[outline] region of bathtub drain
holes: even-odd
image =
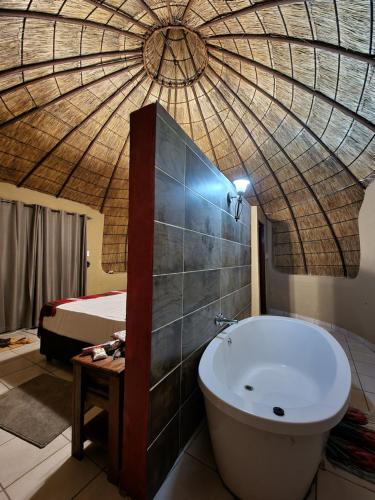
[[[275,415],[280,416],[284,416],[285,414],[285,410],[280,407],[273,407],[273,411]]]
[[[252,387],[254,386],[248,385],[243,386],[245,387],[245,389],[249,391],[253,391],[254,388]]]

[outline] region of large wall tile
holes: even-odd
[[[185,219],[185,198],[184,187],[179,183],[164,173],[157,169],[156,171],[155,188],[155,219],[158,221],[174,225],[183,227]],[[142,203],[140,194],[140,203]]]
[[[222,202],[223,197],[226,198],[226,192],[220,177],[196,154],[187,146],[186,157],[186,186],[198,193],[206,199],[220,207]]]
[[[157,276],[153,278],[153,319],[152,317],[153,330],[157,329],[181,317],[182,315],[182,274]]]
[[[147,498],[152,499],[153,498],[163,482],[166,476],[172,467],[178,456],[179,451],[180,435],[179,415],[177,415],[168,425],[164,430],[159,437],[150,447],[147,451],[147,475],[148,479],[147,484]]]
[[[152,347],[151,352],[152,356],[151,363],[151,385],[155,384],[164,376],[178,365],[181,360],[182,319],[175,322],[152,333]]]
[[[222,212],[222,221],[221,228],[222,238],[233,241],[239,242],[240,238],[240,228],[241,224],[235,220],[232,216],[225,212]]]
[[[225,297],[221,301],[221,307],[222,311],[225,316],[230,318],[234,318],[247,307],[251,300],[251,293],[250,286],[246,286],[241,289],[237,290],[231,294]]]
[[[154,227],[154,246],[153,273],[158,274],[177,273],[183,271],[183,229],[161,223],[155,222]]]
[[[183,183],[185,175],[185,150],[186,148],[185,143],[182,139],[164,120],[159,117],[157,119],[156,148],[156,166],[176,179]]]
[[[155,438],[169,422],[179,409],[180,401],[180,367],[178,367],[150,391],[151,402],[150,400],[149,444],[155,439]]]
[[[193,313],[183,317],[182,340],[182,357],[185,358],[191,353],[203,344],[212,339],[218,332],[220,328],[215,325],[214,319],[216,315],[220,313],[221,308],[219,300]]]
[[[204,413],[204,404],[203,397],[201,392],[198,388],[190,397],[183,406],[181,410],[180,437],[180,449],[185,446],[194,431],[202,420]]]
[[[191,271],[209,269],[213,269],[221,267],[221,241],[217,238],[204,235],[200,233],[196,233],[191,231],[185,230],[184,237],[184,271]]]
[[[234,267],[240,265],[240,244],[230,241],[222,240],[222,267]]]
[[[214,236],[221,236],[221,210],[188,189],[186,191],[186,223],[185,227],[192,230]]]
[[[184,273],[183,294],[183,314],[185,315],[190,313],[197,309],[214,301],[220,297],[220,270],[212,270],[208,271],[201,271],[186,273]]]
[[[183,404],[193,391],[198,388],[198,369],[200,360],[203,353],[208,344],[206,343],[200,348],[189,356],[182,364],[181,375],[181,403]]]

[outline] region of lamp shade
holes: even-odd
[[[234,180],[233,183],[235,187],[238,194],[244,194],[250,182],[248,179],[236,179],[238,180]]]

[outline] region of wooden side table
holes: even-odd
[[[125,362],[124,357],[114,360],[110,357],[94,362],[90,356],[82,357],[78,355],[72,358],[73,366],[73,410],[72,433],[72,456],[80,460],[83,458],[83,444],[85,439],[84,424],[84,411],[85,403],[92,404],[107,411],[108,415],[108,480],[116,484],[119,479],[122,436],[123,404],[123,397]]]

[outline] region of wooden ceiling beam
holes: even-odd
[[[85,19],[67,17],[59,15],[44,12],[25,10],[0,8],[0,17],[11,17],[31,19],[36,19],[50,21],[54,23],[56,22],[68,24],[73,24],[81,26],[91,27],[97,29],[109,31],[125,36],[142,40],[144,40],[144,36],[137,33],[122,29],[109,25]]]
[[[217,166],[219,165],[215,149],[213,145],[211,137],[209,133],[206,121],[204,117],[200,103],[196,93],[195,87],[193,84],[191,87],[194,96],[201,119],[202,123],[203,123],[204,127],[211,149],[216,165]]]
[[[205,40],[242,40],[240,39],[249,40],[262,40],[284,44],[289,44],[303,46],[313,49],[318,49],[361,61],[371,65],[375,65],[375,55],[364,53],[352,50],[347,48],[334,45],[326,42],[282,35],[267,33],[256,34],[236,33],[229,33],[231,34],[212,35],[205,37]]]
[[[126,56],[129,54],[138,54],[142,53],[142,47],[138,47],[140,48],[125,50],[104,52],[74,56],[32,63],[25,64],[0,71],[0,78],[7,77],[17,73],[25,71],[29,71],[46,67],[51,66],[55,66],[72,63],[84,61],[94,59],[100,59],[106,57],[117,57]]]
[[[261,10],[277,7],[284,5],[300,3],[304,3],[305,0],[265,0],[244,8],[243,8],[236,11],[232,11],[227,13],[221,14],[207,21],[200,25],[196,26],[196,29],[200,29],[208,27],[212,27],[213,25],[246,15],[257,12]]]
[[[365,187],[349,168],[326,144],[317,134],[288,107],[275,97],[240,73],[232,67],[212,54],[210,54],[210,57],[217,62],[230,71],[243,81],[252,87],[278,106],[286,113],[291,116],[294,120],[310,134],[319,145],[323,147],[328,154],[338,163],[340,167],[348,173],[357,186],[364,190]]]
[[[259,62],[223,48],[211,44],[207,44],[208,48],[215,51],[237,59],[243,62],[251,65],[272,75],[297,87],[315,97],[328,104],[332,107],[340,111],[347,116],[356,121],[375,133],[375,123],[372,122],[338,102],[324,94],[281,72]]]
[[[71,135],[75,132],[82,126],[86,124],[93,116],[104,108],[113,99],[126,88],[130,81],[128,80],[114,92],[100,103],[93,111],[86,115],[84,119],[76,125],[66,134],[47,152],[41,157],[38,161],[21,179],[17,184],[17,187],[21,187],[36,171],[50,155],[54,153],[57,149],[64,141],[68,140]],[[136,75],[134,75],[131,80],[135,79]]]
[[[185,9],[181,18],[181,21],[183,24],[189,11],[192,7],[195,1],[196,0],[189,0],[185,8]]]
[[[107,200],[108,195],[112,187],[112,184],[119,167],[121,159],[125,153],[128,142],[130,138],[130,132],[129,132],[122,148],[119,155],[110,177],[103,199],[100,209],[100,211],[102,214]],[[155,82],[151,79],[151,83],[145,97],[142,102],[140,109],[144,106],[148,99],[153,87]]]
[[[69,173],[56,195],[56,197],[60,197],[69,182],[73,176],[80,166],[82,162],[85,157],[89,152],[100,136],[103,132],[114,116],[124,104],[135,90],[138,88],[136,84],[127,94],[115,108],[111,112],[105,121],[100,127],[98,131],[90,141],[81,156],[78,162],[74,166],[72,170]],[[138,84],[142,83],[147,77],[147,75],[142,67],[142,69],[138,73],[128,80],[123,88],[123,90],[136,80],[137,80],[139,76],[143,75]]]
[[[288,162],[292,165],[298,176],[309,192],[322,214],[326,224],[329,229],[338,251],[342,266],[344,276],[347,277],[347,270],[344,255],[338,238],[333,228],[333,226],[326,213],[318,197],[302,173],[287,152],[281,145],[264,124],[236,92],[234,92],[221,76],[209,65],[209,69],[221,83],[221,84],[226,87],[235,99],[237,99],[244,108],[253,118],[256,122],[273,142],[282,153],[287,158]],[[212,86],[214,82],[206,75]],[[276,175],[271,167],[274,176]]]
[[[157,25],[158,26],[162,25],[162,23],[160,19],[156,14],[152,8],[147,4],[145,0],[137,0],[140,5],[144,8],[149,15],[153,18]]]
[[[121,10],[117,9],[97,0],[84,0],[85,2],[90,4],[111,14],[114,16],[116,15],[120,17],[126,21],[131,23],[147,31],[148,31],[153,27],[140,21],[132,17],[132,16]]]
[[[7,120],[0,124],[0,129],[15,123],[20,120],[25,118],[38,111],[40,111],[53,104],[55,104],[65,99],[73,96],[83,90],[86,90],[97,84],[108,80],[112,78],[120,75],[127,70],[133,69],[143,64],[143,62],[140,62],[113,72],[103,76],[86,84],[77,87],[59,96],[54,99],[39,106],[27,110],[12,118]]]
[[[93,64],[85,66],[81,66],[55,72],[32,79],[24,81],[11,87],[5,89],[0,92],[0,98],[7,94],[28,86],[34,84],[38,83],[54,78],[71,74],[78,73],[83,73],[87,71],[92,71],[98,69],[102,69],[129,62],[140,59],[142,56],[141,51],[138,56],[125,57],[124,59],[120,59],[112,61],[111,60]]]

